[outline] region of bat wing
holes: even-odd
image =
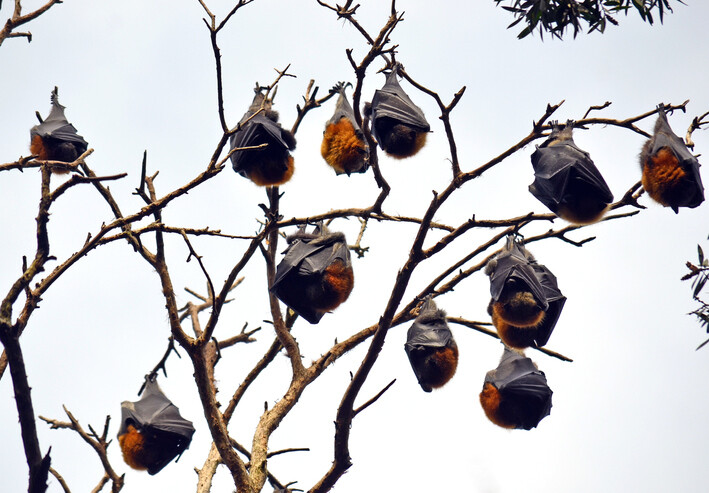
[[[283,129],[279,124],[259,113],[246,123],[236,132],[230,138],[230,144],[232,149],[242,147],[256,146],[261,144],[265,144],[279,146],[285,151],[292,148],[283,137]],[[261,150],[245,150],[241,151],[235,151],[231,156],[232,164],[234,171],[241,172],[243,169],[243,165],[249,153],[256,152],[261,152]]]
[[[312,308],[304,299],[301,293],[308,278],[320,283],[320,277],[328,266],[339,259],[347,266],[351,265],[349,250],[342,234],[335,233],[324,237],[316,237],[307,234],[305,238],[295,238],[285,252],[284,257],[278,266],[271,291],[289,307],[312,324],[317,324],[324,315],[324,312]]]
[[[344,92],[343,88],[339,94],[334,113],[331,119],[326,124],[334,124],[339,122],[343,118],[347,118],[352,124],[358,136],[361,138],[364,136],[360,127],[356,122],[353,109],[348,100]]]
[[[494,271],[490,277],[490,289],[493,300],[498,301],[508,280],[515,279],[523,282],[527,286],[542,310],[546,311],[548,308],[548,304],[544,290],[532,267],[531,263],[526,257],[519,246],[515,243],[512,248],[497,257],[497,264]]]
[[[668,147],[678,160],[683,170],[688,174],[688,178],[694,185],[694,193],[688,194],[687,203],[681,205],[691,208],[695,208],[704,201],[704,189],[699,171],[700,164],[696,158],[689,150],[682,139],[675,134],[670,127],[664,111],[659,111],[658,116],[660,122],[654,137],[653,146],[651,150],[651,155],[656,155],[663,147]]]
[[[542,347],[547,343],[551,334],[554,329],[567,298],[559,290],[556,278],[546,266],[535,263],[531,265],[540,284],[541,284],[548,307],[543,320],[537,327],[537,333],[536,340],[537,346]]]
[[[397,71],[393,70],[387,77],[384,87],[380,90],[376,90],[372,101],[373,121],[383,117],[387,117],[405,124],[421,132],[426,132],[430,131],[430,126],[426,119],[422,110],[416,105],[411,100],[401,87],[398,81]]]
[[[162,392],[156,381],[148,379],[141,400],[135,402],[125,401],[121,404],[122,416],[122,422],[119,434],[124,433],[131,421],[138,428],[152,427],[167,432],[173,433],[185,437],[189,442],[195,430],[191,422],[181,417],[179,410]]]
[[[53,96],[52,107],[49,116],[41,123],[31,128],[30,133],[32,136],[37,135],[43,138],[50,138],[73,143],[77,146],[81,153],[86,151],[88,144],[82,136],[78,134],[76,128],[70,123],[66,119],[63,106],[58,103],[57,99]]]
[[[535,174],[534,182],[528,187],[531,193],[553,212],[557,212],[560,204],[567,202],[581,189],[597,198],[602,202],[609,203],[613,202],[613,196],[608,186],[587,152],[583,151],[571,142],[536,149],[531,158]]]
[[[520,428],[528,430],[535,427],[545,416],[549,415],[552,405],[551,398],[553,393],[547,384],[546,378],[543,372],[537,369],[532,360],[509,349],[506,347],[498,368],[487,373],[485,381],[493,384],[505,397],[525,404],[524,422],[518,424]]]

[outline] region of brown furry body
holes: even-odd
[[[309,305],[316,310],[324,312],[334,310],[349,297],[354,285],[354,278],[351,266],[346,266],[342,261],[338,259],[326,268],[323,276],[315,278],[312,283],[305,287],[304,294]]]
[[[253,165],[245,169],[247,177],[258,186],[276,186],[284,184],[290,180],[294,172],[294,158],[286,152],[286,156],[284,156],[264,151],[261,159],[255,160]]]
[[[385,118],[377,119],[376,126],[376,130],[381,148],[390,156],[399,159],[411,157],[415,155],[426,144],[427,132],[420,132],[407,125],[400,123],[390,118]]]
[[[147,442],[145,436],[132,425],[128,425],[128,431],[124,434],[118,437],[120,447],[122,451],[124,460],[129,467],[138,470],[147,470],[150,465],[156,460],[155,450]]]
[[[424,357],[416,364],[421,373],[421,385],[433,388],[439,388],[445,385],[456,373],[459,353],[456,345],[451,347],[438,348],[426,351]]]
[[[693,186],[689,180],[686,172],[680,165],[677,159],[670,149],[666,147],[661,148],[654,156],[648,155],[652,140],[646,142],[643,152],[642,169],[642,185],[652,199],[666,207],[679,207],[685,197],[691,193]]]
[[[496,387],[490,383],[486,382],[480,395],[480,401],[483,409],[486,415],[491,422],[501,427],[511,429],[515,428],[516,425],[506,411],[506,406],[502,406],[503,400],[502,395]]]
[[[545,314],[538,305],[531,292],[525,291],[516,291],[511,293],[504,292],[499,301],[490,303],[489,309],[493,324],[496,328],[500,339],[507,345],[514,348],[525,348],[535,345],[535,339],[537,335],[536,327],[543,321]]]
[[[69,142],[63,142],[50,138],[43,138],[38,135],[33,135],[30,145],[30,152],[40,160],[45,160],[58,161],[70,163],[76,160],[80,154],[75,146]],[[69,170],[53,167],[52,171],[58,174],[68,173]]]
[[[574,224],[591,224],[600,220],[609,209],[611,205],[599,201],[594,197],[590,196],[578,195],[571,202],[560,204],[556,214],[563,219]]]
[[[364,142],[357,134],[353,125],[348,119],[343,117],[336,123],[332,123],[328,124],[324,133],[321,148],[321,154],[327,163],[339,173],[349,173],[359,170],[362,166],[366,150]]]

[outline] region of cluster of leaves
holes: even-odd
[[[693,298],[701,305],[689,314],[694,315],[699,319],[700,327],[705,327],[709,334],[709,303],[698,297],[709,280],[709,259],[705,258],[703,250],[698,244],[698,261],[696,265],[688,261],[686,264],[690,272],[681,278],[685,280],[693,279],[692,285],[693,291]],[[709,339],[697,347],[698,350],[709,342]]]
[[[588,25],[588,33],[598,30],[603,33],[608,23],[617,25],[618,21],[611,14],[626,13],[634,8],[644,22],[654,23],[653,11],[658,14],[661,24],[664,19],[665,11],[672,12],[669,0],[585,0],[581,1],[571,0],[510,0],[509,5],[501,7],[512,13],[516,20],[507,27],[511,28],[524,21],[526,26],[517,36],[521,39],[538,30],[541,38],[545,32],[551,33],[552,37],[562,38],[567,28],[573,27],[574,37],[580,32],[584,23]],[[494,0],[498,6],[505,0]],[[680,3],[685,4],[680,0],[676,0]]]

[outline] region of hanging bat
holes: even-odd
[[[363,173],[368,169],[369,150],[361,129],[356,123],[353,110],[345,94],[345,83],[340,83],[333,88],[331,92],[340,92],[333,117],[326,123],[321,146],[321,153],[326,162],[335,170],[338,175],[346,173],[349,177],[352,172]]]
[[[282,260],[278,266],[271,290],[280,300],[311,324],[317,324],[327,311],[331,311],[347,300],[353,288],[354,278],[349,251],[344,234],[340,232],[331,233],[322,223],[314,229],[312,233],[306,233],[304,226],[295,234],[287,238],[289,245]]]
[[[74,161],[87,150],[88,144],[82,136],[78,135],[76,128],[66,120],[64,111],[65,107],[58,102],[58,90],[56,86],[51,94],[51,102],[52,106],[48,117],[39,124],[30,129],[31,142],[29,150],[41,160],[49,160],[70,163]],[[56,172],[66,172],[69,170],[62,170]]]
[[[405,350],[420,386],[426,392],[431,392],[433,388],[439,388],[445,385],[455,374],[458,362],[458,348],[446,321],[446,312],[437,308],[433,299],[429,296],[421,307],[419,315],[407,332],[407,341],[405,345]]]
[[[699,171],[700,163],[691,153],[682,139],[675,134],[670,127],[666,115],[664,105],[660,104],[658,108],[658,116],[655,126],[653,136],[644,144],[640,156],[640,160],[642,171],[642,185],[652,199],[666,207],[670,207],[677,214],[679,207],[697,208],[704,200],[704,191]]]
[[[543,418],[549,415],[552,405],[552,391],[547,384],[546,378],[543,372],[538,370],[532,360],[506,347],[497,369],[489,371],[486,375],[482,392],[480,394],[480,401],[484,411],[489,420],[495,424],[504,428],[529,430],[536,427]]]
[[[255,90],[256,94],[249,109],[242,118],[239,124],[239,128],[230,138],[230,145],[231,149],[257,146],[267,144],[265,148],[234,151],[231,155],[232,166],[235,171],[260,186],[274,186],[284,184],[292,177],[294,170],[294,160],[289,151],[294,150],[296,146],[296,140],[291,132],[282,128],[278,122],[278,113],[272,109],[272,100],[265,97],[258,85]],[[256,113],[263,107],[263,111]]]
[[[430,130],[430,126],[420,108],[414,104],[398,83],[398,75],[401,65],[397,63],[387,77],[386,82],[382,89],[375,91],[371,104],[365,105],[365,114],[372,116],[372,132],[380,147],[390,156],[400,159],[414,156],[425,144],[427,134]]]
[[[613,200],[613,196],[605,181],[588,154],[575,145],[572,135],[574,122],[569,120],[562,130],[557,122],[552,122],[552,132],[548,139],[532,154],[531,159],[535,175],[534,181],[529,187],[530,192],[556,215],[567,221],[578,224],[589,224],[597,221],[605,214]]]
[[[176,457],[180,456],[189,446],[195,430],[191,422],[181,417],[178,409],[162,392],[154,377],[147,377],[143,394],[140,400],[135,402],[125,401],[121,404],[121,426],[118,433],[119,444],[126,464],[137,470],[147,470],[150,475],[155,475]]]
[[[503,251],[488,262],[485,271],[490,278],[491,300],[488,307],[488,311],[502,341],[507,345],[514,348],[541,347],[546,344],[558,320],[566,300],[558,287],[556,278],[547,267],[537,262],[529,251],[510,234]]]

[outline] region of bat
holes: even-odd
[[[430,130],[430,126],[420,108],[414,104],[398,83],[398,75],[401,65],[397,63],[387,77],[385,84],[381,90],[376,90],[371,104],[365,106],[365,114],[371,114],[372,124],[372,132],[380,147],[390,156],[399,159],[410,157],[416,154],[425,144],[427,134]]]
[[[562,130],[557,122],[552,122],[552,132],[547,140],[538,147],[531,157],[535,178],[528,190],[555,214],[565,220],[577,224],[588,224],[596,222],[605,214],[613,200],[613,196],[604,179],[587,152],[582,150],[575,145],[572,135],[574,122],[569,120]]]
[[[704,191],[699,171],[700,163],[691,153],[682,139],[675,134],[670,127],[666,115],[664,105],[660,104],[658,108],[658,116],[654,129],[654,134],[643,146],[640,156],[642,175],[641,184],[651,198],[665,207],[670,207],[677,214],[679,207],[697,208],[704,200]]]
[[[491,422],[504,428],[529,430],[536,427],[543,418],[549,415],[552,405],[552,391],[549,387],[544,373],[538,369],[532,360],[517,352],[506,347],[498,367],[486,374],[482,391],[480,395],[480,401],[486,415]]]
[[[51,109],[47,118],[30,129],[30,152],[41,160],[49,160],[70,163],[74,161],[87,150],[88,144],[72,124],[67,121],[64,111],[65,107],[60,104],[58,98],[58,89],[56,86],[51,94]],[[68,172],[68,170],[62,170],[56,172]]]
[[[346,84],[340,83],[333,88],[331,92],[339,92],[334,115],[326,124],[321,145],[321,154],[325,160],[338,174],[365,173],[368,167],[369,149],[360,126],[356,123],[353,109],[347,99],[345,92]]]
[[[446,315],[445,311],[438,309],[432,298],[428,297],[421,307],[419,315],[407,332],[407,340],[405,344],[405,350],[420,386],[426,392],[431,392],[433,388],[439,388],[445,385],[455,374],[458,362],[458,348],[446,321]]]
[[[344,234],[340,232],[331,232],[321,224],[314,229],[312,233],[305,233],[305,225],[295,234],[287,238],[289,245],[284,253],[284,257],[277,267],[274,281],[270,289],[280,300],[311,324],[317,324],[326,312],[334,310],[349,297],[354,285],[354,278],[350,255]]]
[[[181,417],[178,409],[162,392],[154,377],[146,377],[146,382],[142,398],[136,402],[124,401],[121,405],[121,426],[118,433],[119,444],[126,464],[137,470],[147,470],[150,475],[155,475],[176,457],[180,456],[189,446],[195,430],[191,422]]]
[[[558,288],[557,279],[546,266],[539,264],[528,250],[510,234],[502,252],[488,262],[484,271],[490,278],[491,299],[488,307],[488,311],[502,341],[507,345],[514,348],[541,347],[546,344],[561,314],[566,298]]]
[[[232,150],[243,147],[251,147],[266,144],[266,148],[236,150],[231,155],[232,166],[234,171],[249,179],[259,186],[273,186],[285,184],[292,177],[294,170],[294,160],[289,151],[294,150],[296,146],[296,140],[291,132],[282,128],[278,122],[278,113],[272,109],[272,99],[268,99],[261,93],[262,88],[258,84],[255,90],[256,94],[249,109],[242,118],[239,124],[238,129],[230,138],[230,146]],[[263,111],[259,111],[263,106]]]

